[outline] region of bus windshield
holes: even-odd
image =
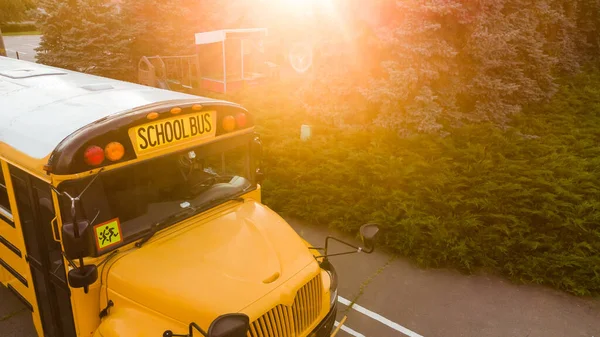
[[[121,239],[118,240],[119,245],[138,239],[144,232],[148,232],[153,225],[189,207],[200,209],[211,207],[248,191],[256,185],[250,174],[250,147],[248,141],[231,145],[231,141],[223,141],[190,149],[184,152],[167,155],[116,169],[100,173],[81,197],[81,206],[76,214],[91,221],[93,226],[118,220]],[[59,186],[59,190],[64,190],[72,196],[79,194],[91,181],[92,177],[64,182]],[[72,221],[70,213],[71,202],[67,197],[59,197],[61,201],[61,211],[63,223]],[[97,245],[97,255],[108,251],[101,245]]]

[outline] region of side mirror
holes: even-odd
[[[261,184],[264,179],[264,174],[261,169],[262,159],[263,148],[262,143],[259,137],[257,136],[252,140],[251,147],[251,151],[253,159],[256,164],[255,178],[258,183]]]
[[[78,220],[76,225],[72,222],[63,224],[62,229],[62,236],[65,254],[69,259],[74,259],[88,256],[88,243],[86,230],[89,228],[89,221],[84,219],[82,220]]]
[[[366,248],[358,247],[354,246],[354,245],[332,236],[327,236],[324,248],[319,248],[311,247],[311,249],[323,250],[323,255],[319,256],[325,259],[323,262],[329,257],[363,252],[369,254],[373,252],[375,248],[375,239],[379,231],[379,226],[376,224],[371,223],[360,226],[360,234],[363,244]],[[354,251],[330,254],[328,252],[329,240],[333,240],[355,249]]]
[[[86,288],[90,285],[94,283],[98,278],[98,270],[96,265],[91,264],[89,265],[85,265],[78,268],[70,270],[68,274],[68,280],[71,287],[76,288]]]
[[[247,337],[250,326],[249,318],[246,314],[232,313],[230,314],[225,314],[218,317],[212,322],[207,332],[206,332],[194,322],[189,324],[189,330],[187,334],[176,334],[169,330],[164,331],[162,337],[193,337],[194,328],[206,337]]]
[[[373,223],[369,224],[365,224],[360,227],[360,232],[361,238],[365,247],[367,250],[372,251],[375,247],[375,239],[379,232],[379,226],[376,224],[371,224]]]
[[[58,195],[63,196],[67,196],[71,202],[71,223],[64,223],[61,230],[65,255],[70,264],[76,269],[70,270],[68,274],[68,281],[72,288],[83,288],[86,295],[89,289],[88,286],[94,283],[98,278],[98,271],[96,265],[85,265],[83,257],[87,255],[85,246],[88,229],[90,226],[90,221],[84,218],[80,220],[77,219],[77,203],[81,201],[81,197],[85,192],[93,183],[97,179],[104,168],[101,168],[97,173],[76,197],[71,196],[66,190],[62,192],[51,186],[52,190]],[[79,258],[79,268],[72,263],[71,258]]]
[[[208,330],[207,337],[246,337],[250,326],[249,318],[246,314],[233,313],[231,314],[225,314],[220,316],[213,321],[210,326]]]
[[[256,172],[255,173],[255,177],[256,181],[260,184],[264,181],[264,174],[260,168],[257,168]]]

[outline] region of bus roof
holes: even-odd
[[[201,104],[211,102],[225,102],[207,98],[130,83],[4,57],[0,57],[0,155],[4,155],[10,147],[24,155],[23,162],[16,162],[25,168],[40,172],[48,157],[61,141],[79,129],[106,117],[136,108],[167,101],[192,99]],[[34,163],[36,167],[27,167]]]

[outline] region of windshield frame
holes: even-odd
[[[107,172],[115,172],[142,165],[147,165],[154,160],[187,153],[191,150],[203,150],[201,158],[216,154],[223,153],[245,145],[246,161],[245,169],[249,177],[243,177],[251,184],[239,192],[196,205],[193,201],[204,195],[206,191],[197,195],[192,199],[186,201],[193,205],[194,210],[184,217],[178,217],[161,225],[158,231],[164,230],[192,218],[241,196],[250,193],[258,188],[258,183],[256,175],[256,161],[252,152],[251,143],[255,136],[253,132],[233,137],[228,137],[201,144],[196,144],[183,150],[170,152],[162,155],[134,162],[128,165],[121,165],[111,169],[107,168]],[[177,212],[171,212],[162,216],[147,224],[146,228],[130,235],[124,235],[121,242],[105,249],[98,249],[93,227],[102,222],[91,223],[83,234],[86,245],[87,256],[98,257],[106,254],[119,248],[140,240],[152,230],[152,226],[163,221]],[[58,185],[58,190],[61,191],[65,188],[76,189],[80,191],[98,174],[105,174],[105,172],[100,172],[77,179],[62,180]],[[61,226],[69,222],[71,217],[70,200],[62,196],[57,196],[58,200],[61,222]],[[77,218],[79,222],[84,218],[92,222],[96,214],[86,213],[84,209],[92,204],[83,206],[86,202],[86,193],[81,198],[82,202],[77,208]]]

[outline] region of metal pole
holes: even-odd
[[[227,90],[226,69],[226,59],[225,44],[225,40],[224,38],[222,42],[223,60],[223,67],[224,85],[224,92],[225,94]]]
[[[0,56],[7,56],[4,42],[1,29],[0,30]]]

